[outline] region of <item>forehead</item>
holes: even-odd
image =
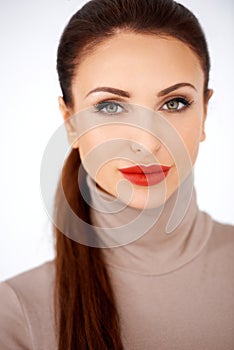
[[[157,88],[160,89],[182,81],[188,81],[202,88],[204,80],[204,74],[199,60],[197,56],[189,47],[180,40],[170,37],[161,37],[157,35],[152,35],[129,33],[120,33],[98,45],[91,54],[83,58],[79,64],[75,77],[74,82],[79,81],[79,86],[83,91],[87,91],[87,89],[94,88],[98,85],[108,85],[118,84],[119,88],[127,88],[128,83],[135,88],[144,86]]]

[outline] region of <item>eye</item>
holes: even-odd
[[[124,108],[118,103],[111,101],[104,101],[100,103],[99,103],[94,106],[97,113],[98,112],[99,112],[110,115],[117,114],[119,114],[123,112],[124,110]],[[107,111],[104,111],[105,110]]]
[[[171,100],[170,100],[164,104],[162,109],[165,110],[172,112],[179,112],[189,107],[190,106],[192,102],[190,102],[184,98],[175,98]],[[166,106],[166,108],[163,107]]]

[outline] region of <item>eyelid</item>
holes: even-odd
[[[115,97],[100,98],[100,100],[99,100],[95,103],[92,105],[97,105],[101,103],[107,102],[111,102],[116,103],[121,102],[122,104],[126,104],[127,102],[127,101],[120,97],[115,96]]]
[[[186,97],[188,96],[177,95],[175,96],[171,96],[164,100],[164,102],[161,102],[159,106],[160,107],[159,109],[164,111],[173,112],[179,112],[184,110],[192,105],[194,101],[193,99]],[[176,110],[171,109],[165,109],[162,107],[172,101],[176,101],[185,105],[181,108]]]
[[[170,101],[175,99],[178,98],[182,98],[186,100],[190,100],[192,96],[189,96],[185,94],[177,94],[179,93],[175,94],[175,92],[173,95],[167,96],[162,99],[160,103],[163,104],[170,102]]]
[[[120,107],[123,108],[123,112],[121,112],[122,113],[127,113],[129,108],[127,110],[126,105],[130,106],[129,105],[129,104],[122,100],[117,98],[115,99],[107,99],[109,98],[101,100],[93,105],[96,109],[97,113],[98,112],[97,108],[102,104],[107,104],[111,103],[115,104]],[[111,116],[111,113],[107,113],[103,112],[105,114],[110,114]],[[120,113],[112,113],[115,114],[121,114]],[[102,111],[103,110],[98,111],[101,113]],[[102,107],[105,108],[105,106]]]
[[[172,101],[184,101],[189,103],[189,99],[184,97],[173,97],[175,98],[171,98],[165,101],[162,105],[164,105]]]

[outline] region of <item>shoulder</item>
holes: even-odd
[[[234,243],[234,226],[230,224],[226,223],[222,223],[217,221],[213,219],[213,228],[212,233],[213,235],[216,239],[227,243],[227,242]]]
[[[55,270],[54,272],[54,260],[50,260],[38,266],[23,272],[15,276],[4,281],[21,295],[29,294],[33,293],[37,294],[39,291],[39,285],[40,287],[40,292],[49,286],[47,285],[53,282]]]
[[[53,299],[54,267],[54,261],[52,260],[32,269],[26,271],[4,281],[0,283],[0,349],[29,349],[34,348],[32,344],[42,340],[40,338],[45,331],[53,333]]]
[[[19,274],[2,282],[2,294],[6,288],[7,285],[9,290],[10,289],[14,291],[18,298],[28,309],[35,306],[37,301],[41,303],[49,298],[51,290],[53,286],[55,269],[54,268],[54,260],[48,261],[39,266],[26,271]]]
[[[209,242],[209,245],[213,252],[222,254],[224,258],[233,260],[234,256],[234,226],[230,224],[226,223],[222,223],[212,219],[212,231]]]

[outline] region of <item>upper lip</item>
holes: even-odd
[[[145,173],[143,174],[152,173],[158,173],[168,171],[171,167],[158,164],[157,165],[153,165],[149,166],[139,165],[131,167],[123,168],[119,169],[121,172],[126,173]]]

